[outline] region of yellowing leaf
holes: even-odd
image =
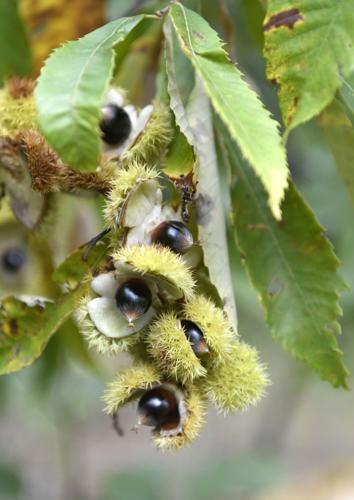
[[[279,86],[278,95],[284,121],[289,132],[298,125],[307,121],[324,109],[332,100],[341,83],[339,72],[346,76],[354,66],[354,6],[351,0],[278,0],[269,0],[267,13],[263,27],[265,34],[264,54],[267,60],[267,76]]]

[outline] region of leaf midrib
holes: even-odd
[[[171,43],[166,45],[166,62],[170,58],[173,65],[170,69],[166,63],[166,69],[167,73],[172,70],[174,78],[172,79],[168,79],[168,86],[170,86],[172,81],[175,82],[174,89],[178,95],[179,102],[175,104],[183,108],[184,108],[182,96],[179,87],[176,82],[175,62],[174,55],[172,48],[173,41],[172,40],[172,31],[166,23],[165,27],[168,31],[168,35],[169,35],[171,39]],[[193,130],[189,122],[188,116],[185,113],[185,118],[188,124],[189,129],[189,133],[194,137]],[[173,108],[173,100],[171,97],[171,108],[175,111]],[[192,143],[193,150],[195,151],[195,147]],[[172,45],[171,46],[169,51],[168,45]]]

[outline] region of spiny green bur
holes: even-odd
[[[147,162],[153,164],[158,160],[162,152],[167,146],[171,140],[172,136],[171,119],[169,108],[160,102],[155,102],[153,112],[144,131],[138,138],[134,145],[124,153],[122,159],[123,165],[129,165],[133,162]]]
[[[236,333],[232,329],[229,322],[224,313],[220,308],[216,307],[212,301],[201,295],[197,295],[184,305],[184,318],[194,322],[200,328],[203,333],[204,338],[210,350],[210,356],[212,363],[221,361],[228,356],[231,351],[233,342],[236,337]]]
[[[206,371],[193,351],[190,343],[187,338],[179,320],[174,313],[165,313],[150,327],[146,339],[149,354],[153,357],[155,363],[162,372],[176,380],[184,384],[192,381],[196,378],[205,375]]]
[[[206,401],[201,392],[194,386],[192,386],[186,390],[184,394],[184,401],[186,409],[186,417],[180,433],[174,436],[165,437],[156,432],[154,433],[153,438],[155,445],[162,450],[177,450],[191,443],[199,434],[205,422],[206,405]]]
[[[149,167],[144,163],[134,161],[127,167],[118,169],[115,177],[112,182],[112,187],[106,199],[106,205],[104,209],[104,216],[107,227],[114,228],[116,217],[119,211],[131,192],[135,190],[137,187],[145,182],[155,180],[158,186],[157,177],[158,179],[159,174],[158,170],[153,167]]]
[[[195,284],[191,272],[179,255],[175,254],[166,248],[153,245],[149,246],[137,245],[129,248],[124,247],[116,251],[112,256],[115,263],[120,262],[124,262],[131,267],[132,270],[139,273],[151,275],[166,281],[166,284],[172,285],[176,290],[180,290],[185,297],[189,298],[193,297]]]
[[[113,355],[122,352],[126,352],[133,348],[140,340],[140,335],[142,331],[126,337],[118,338],[110,338],[101,333],[95,326],[89,316],[87,306],[88,302],[96,296],[90,292],[81,299],[76,316],[80,330],[88,342],[90,348],[94,348],[100,353],[106,355],[112,354]]]
[[[238,410],[244,410],[250,405],[254,405],[262,397],[269,382],[264,366],[258,360],[258,355],[257,351],[246,344],[236,341],[233,344],[232,349],[226,360],[208,373],[205,386],[206,392],[219,411],[223,413],[232,412]]]
[[[36,118],[36,113],[35,104],[33,96],[13,98],[6,86],[0,90],[0,135],[13,136],[16,132],[37,127]]]
[[[140,392],[149,389],[153,386],[160,383],[160,378],[158,373],[152,365],[141,363],[135,365],[128,369],[117,374],[115,379],[109,384],[103,398],[106,404],[105,412],[111,415],[115,413],[120,408],[138,396]]]

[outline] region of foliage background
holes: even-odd
[[[274,343],[264,325],[263,315],[254,292],[250,287],[237,254],[233,252],[231,259],[240,329],[245,338],[258,347],[269,367],[273,383],[268,395],[257,408],[239,416],[222,418],[209,411],[207,426],[194,446],[175,455],[162,455],[151,447],[147,432],[140,432],[138,436],[129,430],[134,416],[131,408],[122,413],[122,424],[126,431],[125,437],[119,439],[112,431],[108,417],[102,415],[100,398],[105,382],[115,370],[116,362],[88,356],[73,332],[63,331],[52,338],[42,359],[24,371],[0,379],[0,498],[89,500],[185,498],[189,500],[267,498],[340,498],[331,489],[354,492],[353,479],[354,461],[353,396],[345,391],[335,391],[312,375],[305,366],[293,360]],[[342,272],[350,285],[354,285],[354,235],[352,230],[353,210],[345,187],[337,173],[335,163],[316,120],[293,130],[288,143],[289,163],[296,185],[305,196],[328,233],[342,262]],[[258,1],[237,0],[221,2],[203,2],[203,13],[211,24],[229,41],[233,55],[256,87],[266,105],[280,118],[274,86],[265,78],[261,25],[264,11]],[[74,206],[76,215],[72,226],[84,226],[73,247],[97,233],[98,218],[95,204],[91,201],[67,201]],[[353,369],[354,342],[351,333],[354,316],[353,286],[342,298],[344,313],[343,334],[339,341],[344,351],[346,366]],[[112,0],[108,3],[107,18],[112,19],[137,7],[138,2]],[[231,24],[225,16],[225,6],[231,14]],[[140,89],[139,97],[148,100],[149,96]],[[287,488],[279,493],[273,493],[279,488]]]

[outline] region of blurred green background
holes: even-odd
[[[121,423],[126,435],[119,437],[114,433],[110,419],[103,414],[101,396],[105,383],[116,369],[128,362],[123,358],[102,358],[88,352],[74,327],[62,330],[50,342],[43,357],[27,370],[0,379],[0,499],[37,500],[165,500],[296,499],[354,499],[354,398],[350,392],[335,390],[312,375],[304,365],[295,361],[272,341],[255,293],[250,286],[237,254],[233,250],[230,255],[241,335],[260,350],[263,360],[268,364],[272,382],[268,395],[257,407],[239,415],[224,418],[210,409],[207,423],[200,437],[193,446],[175,454],[163,454],[152,447],[148,431],[141,430],[138,435],[130,430],[135,420],[133,407],[122,410]],[[341,303],[344,311],[343,334],[339,341],[345,353],[345,363],[353,372],[354,339],[352,333],[354,318],[354,254],[353,207],[317,123],[313,121],[291,133],[288,145],[290,167],[296,184],[322,223],[342,263],[342,273],[352,289],[344,294]],[[232,56],[247,75],[269,109],[280,119],[274,86],[266,80],[262,46],[263,3],[257,0],[197,1],[183,2],[202,9],[203,14],[228,43]],[[88,198],[76,202],[68,198],[69,213],[74,213],[72,228],[81,227],[81,233],[68,245],[74,247],[96,234],[99,227],[98,204]],[[153,9],[166,3],[111,0],[105,6],[108,20],[131,13],[147,5]],[[150,95],[153,91],[153,78],[137,83],[137,94],[144,101],[146,81]],[[143,71],[149,76],[151,69],[148,65]],[[125,78],[129,78],[129,66]]]

